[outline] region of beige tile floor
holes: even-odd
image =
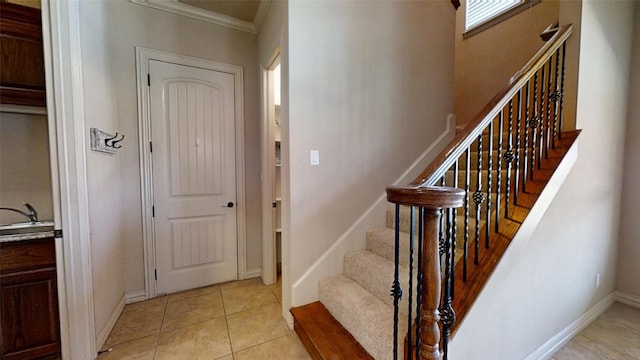
[[[113,349],[99,356],[99,360],[128,359],[147,360],[197,360],[202,359],[211,360],[282,359],[293,360],[310,358],[296,334],[289,330],[281,316],[281,282],[266,287],[260,279],[251,279],[182,292],[126,306],[103,349]],[[607,311],[575,337],[553,356],[551,360],[640,360],[640,310],[620,303],[614,303]]]
[[[640,310],[624,304],[614,303],[608,310],[575,337],[553,356],[551,360],[640,360]]]
[[[112,349],[99,356],[99,360],[127,359],[144,360],[179,360],[183,359],[194,360],[204,359],[208,360],[281,359],[311,359],[296,334],[288,329],[281,315],[281,282],[266,287],[259,278],[202,288],[173,294],[126,306],[102,350]]]

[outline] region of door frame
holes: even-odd
[[[267,285],[275,283],[277,279],[277,268],[275,236],[275,211],[272,205],[275,201],[275,171],[274,167],[275,159],[275,150],[273,145],[275,140],[274,128],[275,122],[273,87],[273,69],[280,64],[280,51],[278,48],[269,59],[266,66],[261,66],[261,100],[262,124],[261,128],[262,150],[262,214],[263,224],[262,229],[263,239],[262,280]]]
[[[237,237],[237,272],[239,280],[246,278],[246,217],[244,163],[244,133],[243,68],[239,66],[142,47],[136,46],[136,70],[138,113],[140,163],[141,179],[141,201],[143,224],[143,240],[145,280],[145,295],[148,300],[157,296],[157,284],[155,278],[156,259],[155,254],[154,219],[152,215],[153,197],[153,178],[150,145],[151,134],[150,89],[148,85],[149,62],[153,60],[171,63],[232,74],[234,78],[235,92],[235,142],[236,152],[235,165],[236,169]]]
[[[97,356],[95,332],[89,213],[88,203],[89,199],[87,176],[83,79],[80,32],[79,5],[78,0],[63,1],[42,1],[42,16],[43,42],[46,88],[53,205],[55,229],[62,233],[55,238],[56,254],[57,283],[62,359],[93,359]]]

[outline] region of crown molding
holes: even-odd
[[[265,0],[261,1],[253,22],[244,21],[230,16],[202,9],[182,3],[177,0],[129,0],[130,2],[141,5],[173,13],[193,18],[226,27],[255,34],[257,34],[260,27],[263,21],[270,4],[270,0]]]

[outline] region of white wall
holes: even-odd
[[[577,162],[528,243],[513,266],[497,276],[502,281],[500,293],[486,295],[492,298],[485,306],[473,308],[460,327],[452,344],[450,357],[461,359],[523,359],[574,321],[614,290],[616,275],[616,261],[623,153],[623,148],[627,103],[627,89],[630,61],[633,1],[589,1],[582,4],[582,34],[574,34],[581,37],[577,116],[577,127],[584,130],[581,136]],[[600,288],[595,288],[595,275],[602,274]]]
[[[501,23],[468,38],[463,40],[466,6],[465,0],[456,13],[456,24],[455,37],[456,41],[455,56],[455,95],[454,106],[458,124],[465,124],[473,119],[478,113],[504,85],[510,77],[528,61],[544,43],[538,35],[549,25],[558,22],[559,5],[558,0],[545,0],[529,9]]]
[[[222,27],[185,17],[119,0],[80,2],[80,13],[85,93],[86,128],[97,127],[109,132],[118,132],[126,136],[118,155],[106,155],[89,151],[87,156],[90,197],[91,237],[96,329],[98,335],[124,292],[144,289],[144,279],[137,108],[134,46],[140,46],[244,66],[244,105],[247,248],[247,269],[259,269],[261,262],[260,165],[260,137],[258,95],[258,71],[255,35]]]
[[[637,220],[640,209],[640,168],[637,164],[640,164],[640,4],[636,3],[635,8],[635,19],[632,68],[630,77],[629,106],[627,122],[625,153],[625,161],[623,182],[622,199],[619,253],[619,260],[617,282],[617,289],[636,296],[640,297],[640,244],[640,224]]]
[[[53,215],[47,119],[45,115],[0,112],[0,207],[9,207],[21,210],[27,211],[23,203],[29,203],[36,209],[40,220],[53,220]],[[29,221],[23,216],[16,213],[5,211],[0,211],[0,224]]]
[[[283,89],[283,106],[289,105],[288,121],[283,119],[283,138],[285,162],[289,164],[290,194],[282,199],[291,206],[283,211],[284,236],[289,235],[290,254],[286,253],[287,241],[285,236],[284,262],[290,262],[291,279],[295,283],[303,274],[364,212],[380,195],[445,129],[447,115],[453,110],[453,38],[455,11],[448,0],[421,2],[396,1],[356,2],[293,1],[289,3],[289,67],[283,67],[283,79],[288,79],[288,91]],[[320,166],[309,166],[309,153],[312,149],[319,150]],[[293,293],[292,306],[302,305]]]
[[[123,185],[120,180],[123,170],[121,153],[114,155],[109,155],[88,150],[86,158],[88,178],[91,256],[93,282],[94,314],[96,338],[100,337],[103,329],[114,309],[123,296],[125,289],[124,285],[123,230],[122,225],[126,209],[122,208]],[[111,66],[111,54],[104,41],[108,36],[110,22],[100,14],[100,3],[93,3],[89,6],[81,2],[80,15],[81,26],[86,24],[88,29],[82,29],[80,33],[81,38],[84,90],[85,128],[87,132],[86,146],[90,146],[88,131],[92,126],[111,133],[119,132],[128,135],[123,145],[126,149],[131,146],[131,134],[123,131],[119,123],[117,95],[117,89],[111,86],[110,80],[114,77]]]

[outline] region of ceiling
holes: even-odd
[[[128,0],[134,3],[190,17],[235,29],[252,33],[257,34],[270,4],[271,0]]]

